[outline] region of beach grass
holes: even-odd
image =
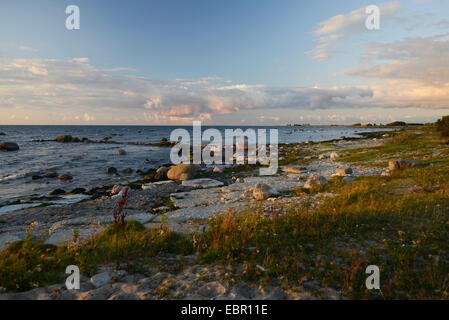
[[[309,200],[297,206],[286,207],[281,214],[266,216],[262,205],[250,206],[244,211],[231,210],[210,220],[208,229],[202,234],[181,235],[170,230],[162,223],[160,228],[147,229],[137,222],[128,221],[125,227],[110,226],[99,235],[87,242],[59,247],[39,243],[31,238],[12,244],[0,254],[0,286],[13,291],[21,291],[46,284],[60,282],[65,268],[69,264],[79,265],[82,274],[93,275],[100,264],[115,263],[119,267],[130,267],[138,257],[154,257],[164,252],[186,255],[199,252],[199,263],[234,265],[244,265],[239,279],[260,284],[278,285],[287,290],[301,290],[305,288],[319,297],[324,297],[321,288],[333,288],[349,299],[449,299],[449,162],[449,149],[435,127],[427,126],[398,132],[381,146],[349,150],[348,155],[337,159],[343,163],[386,166],[389,159],[400,158],[419,160],[425,165],[417,168],[393,171],[391,176],[358,177],[353,183],[345,183],[338,177],[331,179],[329,184],[307,191],[311,195],[322,193],[332,193],[315,209]],[[380,267],[380,290],[368,290],[365,285],[366,269],[370,264]],[[298,188],[297,193],[305,192]]]

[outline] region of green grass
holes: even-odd
[[[352,183],[343,183],[340,177],[332,178],[329,184],[307,191],[300,189],[295,192],[311,197],[324,192],[333,193],[316,209],[312,209],[311,200],[304,201],[299,208],[286,207],[283,214],[266,217],[261,205],[239,212],[232,210],[211,220],[208,229],[204,234],[181,235],[168,230],[162,222],[161,228],[147,229],[137,222],[128,222],[125,229],[112,226],[95,238],[82,244],[56,247],[28,240],[15,243],[0,253],[0,286],[12,290],[20,291],[45,284],[58,282],[65,267],[70,264],[79,265],[83,274],[92,275],[101,263],[117,263],[138,270],[139,257],[156,256],[163,251],[183,255],[200,252],[200,263],[243,265],[242,279],[259,284],[275,284],[294,291],[315,281],[322,288],[329,287],[341,291],[343,295],[351,299],[449,299],[449,150],[433,127],[422,127],[400,132],[384,146],[351,150],[351,154],[339,161],[369,163],[379,158],[386,163],[389,158],[417,159],[428,165],[419,168],[393,172],[390,177],[359,177]],[[379,265],[381,274],[381,291],[365,289],[366,266]],[[159,296],[164,297],[169,293],[162,289]],[[312,289],[313,293],[319,296],[321,291]]]
[[[311,195],[323,192],[330,192],[336,195],[328,198],[314,212],[306,201],[299,210],[286,209],[284,215],[266,218],[260,208],[250,208],[245,212],[230,212],[213,220],[210,228],[200,240],[202,262],[244,263],[246,280],[280,284],[288,288],[298,287],[316,279],[322,287],[331,287],[340,291],[347,297],[355,299],[415,299],[428,298],[449,299],[449,245],[447,241],[449,234],[449,159],[446,148],[441,149],[441,140],[432,128],[401,132],[384,146],[375,148],[361,155],[355,149],[352,158],[367,162],[374,154],[378,157],[385,158],[402,153],[413,153],[422,158],[429,154],[429,150],[439,150],[442,154],[421,160],[430,165],[422,168],[393,172],[392,177],[361,177],[351,184],[344,184],[339,177],[331,179],[330,184],[307,191]],[[372,264],[379,265],[381,272],[381,291],[370,291],[365,288],[365,268]],[[267,272],[261,271],[256,265],[262,266]],[[296,190],[300,194],[306,190]]]
[[[193,252],[193,242],[190,236],[186,236],[175,233],[168,229],[163,224],[160,228],[146,229],[140,222],[128,221],[125,226],[118,226],[112,225],[107,228],[98,236],[82,244],[57,247],[32,240],[30,235],[26,240],[15,242],[0,253],[0,286],[10,291],[22,291],[49,284],[64,282],[60,279],[64,276],[65,268],[69,265],[77,265],[80,269],[81,273],[85,275],[94,275],[99,265],[113,263],[119,268],[124,265],[128,268],[132,268],[133,261],[142,257],[153,257],[158,254],[164,252],[180,254],[189,254]]]
[[[448,254],[449,220],[448,178],[443,178],[435,172],[433,177],[444,187],[429,192],[427,182],[420,183],[420,175],[431,175],[432,172],[403,173],[394,178],[364,178],[343,187],[337,179],[329,185],[329,189],[340,190],[338,197],[329,198],[315,211],[311,211],[306,203],[300,210],[291,211],[281,216],[266,218],[254,208],[244,213],[230,212],[215,219],[202,239],[202,262],[217,261],[243,263],[247,269],[247,279],[269,282],[276,281],[289,288],[302,285],[306,280],[317,279],[324,288],[328,286],[342,291],[345,296],[352,298],[447,298],[449,282],[449,265],[447,261]],[[382,291],[368,291],[365,287],[365,268],[373,263],[381,268]],[[404,191],[400,196],[396,190],[409,178],[419,186],[414,193]],[[266,274],[257,268],[257,263],[267,269]],[[257,249],[249,251],[252,246]]]

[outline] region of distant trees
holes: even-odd
[[[443,119],[439,119],[436,124],[437,128],[438,131],[444,136],[449,136],[449,116],[445,116],[441,118]]]
[[[387,126],[405,126],[408,124],[405,122],[400,121],[397,121],[387,124]]]

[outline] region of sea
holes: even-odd
[[[0,208],[18,200],[25,200],[46,195],[56,189],[62,189],[68,192],[77,188],[90,189],[113,183],[124,183],[138,178],[137,170],[146,170],[170,163],[170,148],[153,146],[148,144],[160,142],[163,138],[170,139],[171,131],[181,128],[186,129],[192,136],[192,126],[0,126],[0,141],[15,142],[20,146],[20,150],[11,152],[0,151]],[[238,127],[244,130],[249,128],[258,129],[278,129],[279,144],[311,141],[316,142],[337,139],[344,137],[359,137],[361,132],[386,131],[382,128],[341,127],[325,126],[321,127],[313,126],[292,127],[281,126],[277,127]],[[69,135],[80,138],[87,138],[94,141],[102,140],[106,138],[117,143],[112,144],[96,143],[61,143],[54,141],[57,135]],[[32,179],[50,172],[55,172],[59,175],[64,174],[69,174],[74,178],[69,181],[62,181],[57,178]],[[119,175],[111,175],[106,173],[107,167],[114,167],[118,169]],[[237,127],[213,127],[203,126],[202,130],[213,128],[220,130],[224,136],[224,129],[233,129]],[[123,168],[132,168],[134,173],[128,174],[122,173]],[[119,149],[126,150],[126,155],[116,155]]]

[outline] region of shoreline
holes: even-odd
[[[59,193],[55,196],[50,194],[61,189],[58,188],[47,194],[14,200],[9,202],[7,201],[0,205],[0,217],[6,213],[16,211],[21,209],[10,211],[5,211],[5,207],[23,205],[24,209],[29,205],[32,207],[39,207],[51,205],[53,203],[57,205],[59,203],[64,207],[64,200],[72,196],[86,196],[85,200],[80,198],[80,202],[96,199],[109,194],[105,191],[115,184],[111,182],[104,185],[87,187],[89,189],[79,188],[75,189],[70,192]],[[70,136],[70,142],[62,142],[57,139],[51,140],[37,140],[32,142],[41,142],[46,141],[63,143],[67,144],[74,143],[90,143],[95,144],[100,143],[124,145],[138,145],[145,146],[172,147],[175,143],[166,141],[162,141],[158,143],[147,143],[139,144],[136,142],[118,142],[107,140],[103,140],[93,141],[89,139],[77,139]],[[316,142],[311,142],[311,144],[318,144],[331,143],[343,141],[354,141],[374,138],[378,139],[393,130],[383,131],[361,132],[355,134],[361,137],[344,137]],[[149,182],[156,182],[162,180],[145,179],[144,176],[155,174],[157,169],[150,169],[139,174],[143,178],[129,180],[126,184],[135,189],[139,187],[133,185],[142,185]],[[281,147],[288,145],[296,145],[309,144],[305,142],[299,142],[295,144],[286,143],[278,145]],[[210,165],[207,169],[211,171],[215,165]],[[231,165],[231,167],[239,168],[239,165]],[[254,168],[258,168],[256,165]]]

